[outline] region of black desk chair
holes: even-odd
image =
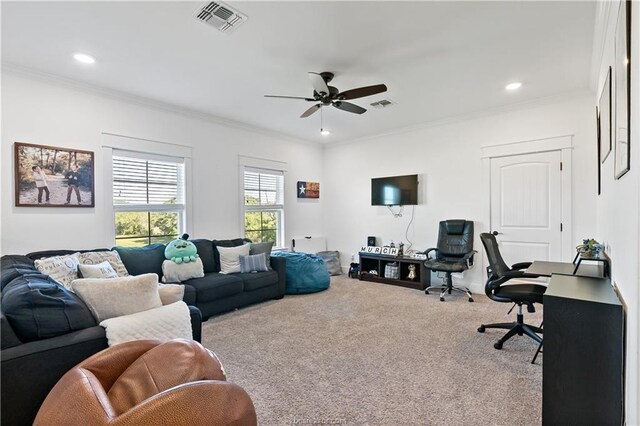
[[[531,262],[518,263],[509,268],[504,261],[499,251],[497,242],[494,235],[487,233],[481,233],[480,237],[486,251],[489,263],[488,272],[488,278],[485,288],[485,292],[490,299],[498,302],[513,303],[517,304],[517,322],[506,323],[482,324],[477,331],[483,333],[488,328],[497,328],[510,330],[493,345],[497,349],[502,349],[504,343],[513,336],[526,334],[538,343],[542,343],[542,338],[537,334],[542,334],[541,328],[524,323],[522,306],[527,304],[527,310],[531,313],[535,312],[534,303],[543,303],[543,295],[546,290],[545,286],[537,284],[519,284],[505,285],[510,280],[516,278],[538,278],[538,275],[527,274],[523,270],[530,266]]]
[[[473,262],[473,255],[477,252],[473,250],[474,228],[474,222],[461,219],[452,219],[439,222],[439,230],[437,248],[430,248],[425,252],[428,258],[424,264],[426,268],[438,272],[444,272],[446,275],[446,284],[430,286],[425,290],[425,294],[429,294],[429,291],[436,289],[441,290],[440,301],[445,301],[444,297],[447,292],[451,294],[453,290],[465,293],[468,297],[469,302],[473,302],[472,294],[468,288],[453,286],[451,274],[462,272],[468,269]],[[435,258],[430,259],[429,254],[435,251]]]

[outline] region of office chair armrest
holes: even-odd
[[[465,254],[462,258],[463,260],[467,260],[472,258],[477,252],[476,250],[472,250],[472,251]]]
[[[428,249],[423,252],[427,257],[428,260],[430,258],[429,255],[430,252],[435,251],[437,252],[438,251],[437,248],[430,248]]]
[[[526,269],[531,266],[532,262],[522,262],[514,264],[513,264],[511,268],[513,270],[519,270]]]
[[[508,280],[514,278],[536,278],[540,277],[540,275],[530,274],[525,272],[521,270],[510,270],[512,271],[508,271],[500,278],[505,278]]]

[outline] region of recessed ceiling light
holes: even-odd
[[[331,134],[331,132],[330,131],[325,129],[321,129],[320,133],[324,136],[327,136]]]
[[[520,82],[515,82],[508,84],[505,88],[506,90],[510,90],[511,91],[519,89],[522,85],[522,83]]]
[[[95,62],[95,58],[89,55],[81,53],[75,53],[73,56],[76,61],[86,64],[94,64]]]

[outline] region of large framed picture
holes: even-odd
[[[598,134],[599,140],[599,162],[600,160],[603,164],[612,150],[611,120],[612,122],[611,81],[611,67],[609,67],[603,88],[600,96],[598,105],[599,113],[599,130]]]
[[[95,207],[94,174],[94,152],[75,149],[15,142],[14,146],[15,168],[15,205],[19,207]]]
[[[631,54],[631,0],[626,0],[621,2],[618,14],[615,38],[615,106],[615,137],[614,141],[615,151],[615,160],[614,171],[616,180],[620,178],[630,169],[631,116],[630,109]]]

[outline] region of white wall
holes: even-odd
[[[330,249],[341,251],[343,265],[348,264],[351,255],[356,253],[361,245],[366,244],[366,235],[377,235],[383,243],[405,241],[405,231],[410,220],[412,207],[406,207],[403,218],[395,219],[385,207],[371,207],[370,202],[370,178],[388,175],[420,174],[421,199],[415,209],[415,218],[409,234],[415,249],[423,250],[436,245],[439,221],[448,218],[464,218],[474,221],[476,234],[475,245],[479,253],[484,253],[477,234],[489,231],[484,205],[489,193],[486,182],[482,181],[481,147],[523,141],[573,134],[572,156],[574,168],[573,191],[573,242],[595,234],[595,213],[596,179],[593,169],[596,162],[594,108],[592,96],[586,93],[557,101],[452,123],[428,126],[410,131],[372,138],[328,147],[325,151],[325,175],[324,223]],[[482,292],[485,274],[480,260],[473,270],[466,273],[462,280],[478,292]]]
[[[239,237],[241,230],[240,195],[238,168],[238,154],[287,162],[285,212],[286,242],[294,235],[322,235],[321,200],[299,202],[296,197],[296,181],[322,181],[321,147],[301,141],[297,142],[274,135],[221,125],[213,122],[92,93],[52,82],[4,73],[2,83],[2,113],[1,178],[2,225],[1,250],[3,254],[24,253],[41,249],[110,247],[115,243],[104,227],[109,227],[113,212],[104,195],[111,185],[104,178],[104,162],[102,156],[102,132],[191,146],[193,155],[193,223],[188,224],[188,231],[193,237],[210,238]],[[13,145],[15,141],[74,148],[95,151],[96,161],[96,207],[91,209],[77,208],[39,208],[15,207],[13,199]]]
[[[614,150],[608,157],[602,167],[602,194],[597,198],[596,239],[605,243],[612,260],[612,277],[627,305],[627,349],[626,416],[628,425],[640,425],[640,397],[639,388],[640,378],[639,337],[640,329],[639,325],[640,289],[639,276],[640,254],[640,230],[639,226],[640,214],[639,200],[640,194],[640,81],[640,44],[634,41],[640,40],[640,4],[634,1],[632,21],[634,26],[632,37],[632,105],[631,170],[618,180],[614,180]],[[601,2],[598,8],[604,18],[603,27],[596,29],[604,34],[604,46],[602,59],[597,63],[598,71],[598,80],[597,98],[601,93],[609,66],[614,66],[614,39],[618,6],[618,2]],[[615,106],[615,89],[613,98]]]

